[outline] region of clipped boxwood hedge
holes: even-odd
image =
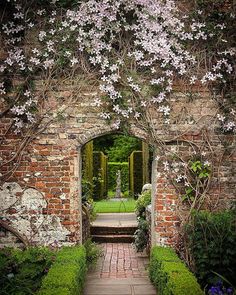
[[[150,267],[149,272],[150,278],[153,283],[156,287],[158,291],[158,295],[203,295],[204,293],[201,289],[195,277],[188,269],[174,251],[173,249],[156,246],[152,249],[151,254]]]
[[[50,269],[46,277],[43,279],[42,286],[38,294],[41,295],[77,295],[82,294],[83,284],[85,279],[86,271],[86,252],[84,246],[80,246],[76,247],[66,247],[61,249],[58,254],[55,262]]]

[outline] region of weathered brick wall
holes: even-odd
[[[4,177],[6,182],[2,187],[0,193],[1,214],[2,218],[14,226],[34,244],[72,244],[82,241],[81,234],[82,219],[81,208],[81,159],[80,148],[88,141],[99,136],[118,131],[99,117],[100,109],[91,105],[91,101],[100,93],[89,87],[87,91],[80,94],[80,100],[71,107],[66,108],[62,119],[56,118],[57,110],[61,107],[56,102],[55,97],[67,97],[70,92],[70,86],[66,85],[51,93],[50,105],[54,105],[51,115],[57,119],[52,122],[30,142],[17,158],[1,167],[1,173],[5,175],[9,172],[8,178]],[[185,156],[192,153],[191,145],[187,144],[179,145],[181,138],[192,142],[199,143],[203,140],[201,130],[204,125],[214,145],[218,150],[218,159],[221,160],[220,169],[215,174],[220,173],[220,181],[213,180],[213,185],[209,197],[219,202],[217,206],[227,206],[229,200],[234,199],[235,181],[233,177],[235,169],[235,157],[232,151],[224,155],[224,141],[232,138],[226,135],[221,137],[214,133],[215,128],[214,121],[209,120],[208,115],[212,115],[215,111],[215,104],[213,100],[209,99],[210,95],[205,89],[199,92],[200,99],[191,101],[177,88],[172,98],[173,114],[168,129],[163,125],[160,113],[155,110],[151,110],[155,132],[160,138],[167,140],[176,139],[168,146],[173,149],[179,148]],[[153,205],[155,209],[153,239],[158,244],[173,245],[177,242],[179,227],[184,209],[171,182],[163,173],[162,155],[157,144],[155,153],[160,156],[155,173],[155,198]],[[20,144],[19,137],[11,132],[5,133],[11,123],[11,118],[1,120],[0,131],[3,139],[0,148],[0,159],[3,164],[13,156]],[[148,143],[152,143],[149,136],[134,121],[130,121],[129,134],[144,140]],[[182,137],[175,137],[179,132],[183,133]]]

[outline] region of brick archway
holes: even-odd
[[[108,126],[104,128],[94,129],[80,136],[78,140],[79,141],[78,152],[78,195],[80,212],[82,212],[82,185],[81,187],[82,181],[82,154],[81,150],[84,145],[90,141],[103,136],[114,134],[124,134],[124,132],[113,129]],[[156,155],[158,149],[154,148],[151,176],[152,191],[151,214],[151,243],[153,246],[156,242],[155,229],[155,212],[156,196],[157,168]],[[134,137],[146,142],[146,143],[151,144],[147,140],[147,135],[141,130],[135,127],[128,135]],[[81,244],[83,239],[82,222],[82,213],[79,217],[80,229],[80,242]]]

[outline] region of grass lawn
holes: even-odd
[[[133,199],[129,199],[125,201],[116,201],[106,200],[98,201],[94,202],[94,209],[96,213],[113,213],[134,212],[135,210],[135,204],[137,202]]]

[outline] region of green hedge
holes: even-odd
[[[129,186],[130,193],[133,197],[137,198],[140,193],[141,193],[143,184],[143,155],[142,151],[133,151],[130,156],[129,159],[129,179],[130,177]]]
[[[102,152],[97,151],[93,152],[93,186],[94,184],[93,193],[93,199],[95,200],[99,200],[103,199],[107,197],[107,156]]]
[[[108,176],[109,174],[108,181],[108,186],[109,190],[114,191],[116,190],[116,182],[117,176],[116,174],[119,169],[121,172],[121,191],[124,192],[129,190],[129,167],[128,162],[108,162]]]
[[[86,273],[86,252],[84,246],[79,246],[77,247],[66,247],[61,249],[58,254],[55,262],[50,269],[46,277],[43,279],[42,286],[38,294],[39,295],[77,295],[82,294],[82,291]]]
[[[201,289],[196,279],[177,255],[173,249],[156,246],[152,249],[151,254],[149,274],[151,280],[156,287],[158,291],[158,295],[203,295],[204,293]]]

